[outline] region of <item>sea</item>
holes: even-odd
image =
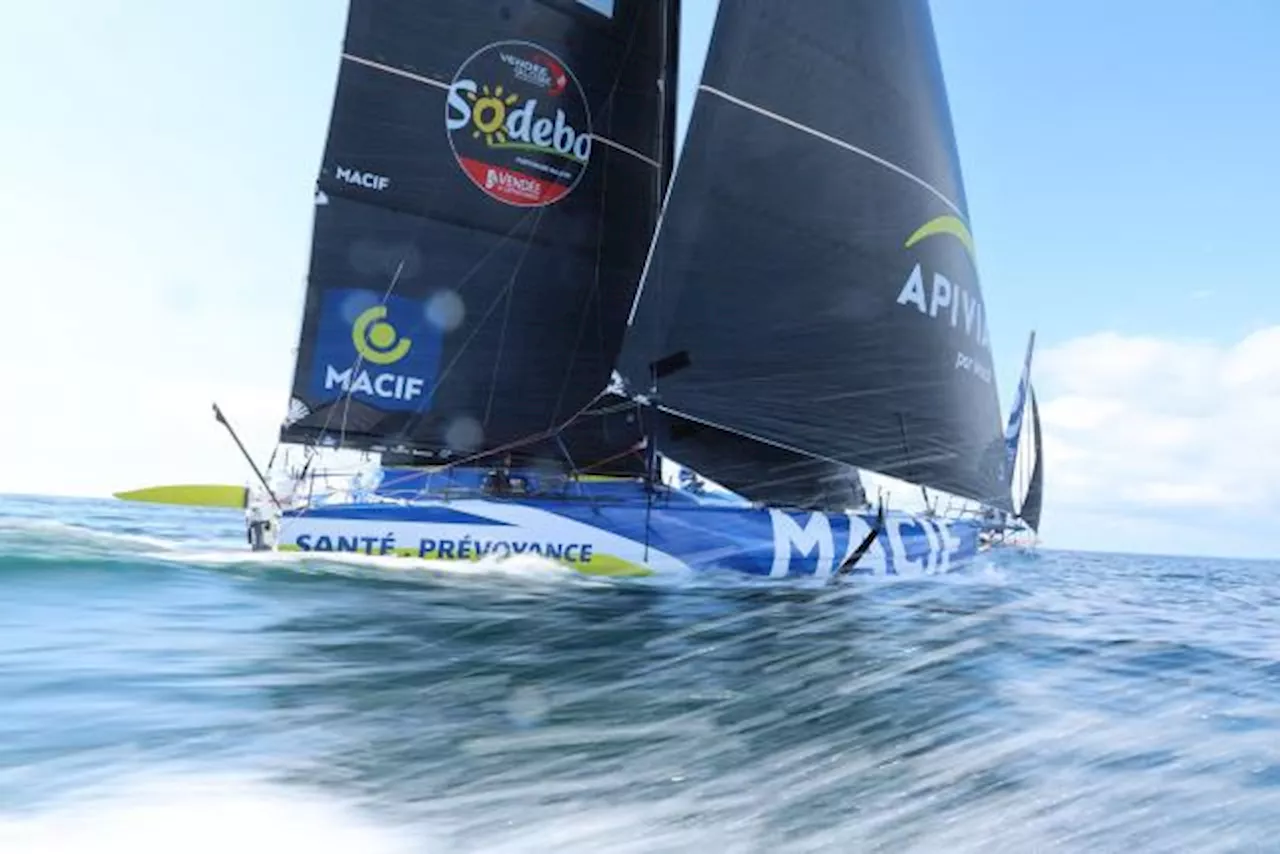
[[[1235,852],[1280,850],[1280,564],[1038,550],[989,556],[952,575],[926,579],[856,578],[838,585],[746,581],[725,573],[681,583],[583,578],[533,563],[497,562],[464,568],[351,556],[343,560],[248,553],[239,513],[90,500],[0,497],[0,853],[5,854],[516,852]]]

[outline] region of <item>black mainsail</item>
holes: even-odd
[[[338,82],[318,185],[309,277],[289,415],[281,432],[282,441],[406,453],[436,460],[492,451],[552,432],[589,406],[608,382],[660,209],[673,159],[677,3],[673,0],[526,0],[510,3],[469,0],[351,0]],[[583,463],[623,453],[640,435],[635,412],[578,421],[554,443]]]
[[[927,0],[722,0],[681,158],[628,329],[618,368],[630,392],[658,405],[670,422],[657,438],[662,452],[728,486],[754,457],[777,469],[804,462],[867,469],[1009,510],[998,397],[957,152]],[[780,498],[770,487],[738,483],[738,490],[764,502]]]

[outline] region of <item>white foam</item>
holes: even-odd
[[[350,552],[253,552],[243,547],[234,548],[184,552],[177,555],[183,563],[214,566],[247,566],[278,567],[316,574],[341,574],[356,570],[363,572],[394,573],[398,576],[419,574],[434,578],[464,576],[499,577],[533,580],[570,579],[588,578],[555,561],[534,555],[503,557],[486,557],[476,561],[453,561],[410,558],[387,555],[368,555]],[[167,552],[154,557],[173,560],[175,553]]]
[[[81,792],[43,809],[25,814],[0,815],[0,850],[9,854],[154,854],[279,854],[296,851],[312,854],[394,854],[424,850],[421,829],[413,833],[362,813],[354,805],[331,796],[248,777],[194,777],[121,781],[108,788]],[[428,841],[425,850],[435,848]]]

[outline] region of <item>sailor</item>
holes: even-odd
[[[274,521],[270,512],[261,502],[257,502],[249,508],[247,515],[247,539],[252,551],[270,551],[276,547],[276,534]]]
[[[511,453],[507,453],[504,457],[501,465],[489,471],[486,475],[482,484],[482,490],[489,494],[502,496],[509,495],[515,492],[524,492],[526,485],[524,479],[511,474],[512,463]]]
[[[704,493],[706,488],[704,480],[696,473],[689,469],[681,468],[678,477],[680,485],[685,491],[696,494],[700,494]]]

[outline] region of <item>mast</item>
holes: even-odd
[[[630,393],[663,413],[663,452],[732,489],[733,474],[763,460],[776,469],[802,463],[835,471],[862,468],[1009,510],[1011,504],[987,325],[955,141],[926,0],[805,0],[722,0],[681,159],[631,317],[617,368]],[[745,495],[768,503],[788,499],[784,493],[746,483]]]
[[[643,434],[634,408],[599,414],[596,400],[608,382],[660,208],[672,146],[674,86],[659,85],[672,67],[675,4],[669,0],[532,0],[518,4],[477,0],[351,0],[323,163],[318,179],[309,276],[289,413],[282,441],[369,450],[435,463],[509,451],[582,464],[614,457],[632,471],[644,463],[627,452]]]

